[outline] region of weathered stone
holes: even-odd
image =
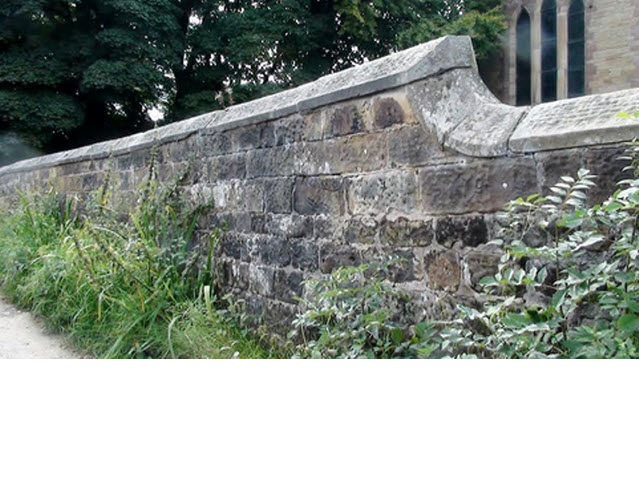
[[[275,293],[274,284],[274,274],[275,270],[272,268],[250,264],[249,267],[249,284],[250,291],[259,295],[270,297]]]
[[[291,255],[292,259],[291,263],[294,268],[307,271],[314,271],[318,269],[319,253],[318,247],[315,243],[305,240],[293,240],[291,243]]]
[[[389,135],[389,161],[392,167],[397,165],[422,166],[445,157],[445,152],[439,145],[436,138],[431,134],[427,133],[420,125],[411,125],[395,130],[392,135]]]
[[[279,269],[275,271],[274,280],[274,290],[278,299],[288,303],[293,303],[297,301],[297,299],[302,297],[303,293],[303,285],[304,277],[301,272],[294,271],[280,270]]]
[[[311,177],[307,178],[298,178],[295,183],[294,200],[294,209],[298,214],[305,215],[330,214],[333,215],[343,215],[345,210],[344,185],[344,180],[339,177]]]
[[[403,283],[416,281],[423,279],[423,273],[415,251],[411,249],[388,248],[384,249],[371,251],[362,252],[363,262],[384,265],[385,271],[378,272],[388,280],[394,283]]]
[[[224,154],[229,154],[234,152],[233,140],[231,132],[217,132],[211,135],[203,135],[202,140],[202,151],[204,156],[210,156]]]
[[[294,116],[282,119],[274,123],[274,145],[279,146],[285,146],[300,142],[303,140],[306,128],[306,124],[303,118],[298,115],[294,115]]]
[[[494,157],[506,155],[508,151],[508,142],[512,133],[526,111],[526,108],[517,108],[494,102],[485,101],[478,104],[464,120],[446,136],[444,145],[466,155],[477,157]]]
[[[478,287],[479,281],[485,277],[494,275],[497,271],[500,258],[500,254],[492,252],[482,251],[473,251],[466,255],[465,260],[469,272],[471,285],[474,288]]]
[[[255,214],[251,216],[251,231],[255,233],[262,234],[267,233],[266,226],[268,219],[266,215],[262,214]]]
[[[240,260],[247,260],[247,251],[245,237],[231,233],[224,233],[221,238],[221,250],[224,255]]]
[[[342,232],[343,221],[340,217],[325,215],[314,217],[314,238],[324,240],[339,237]]]
[[[232,261],[227,261],[223,263],[222,268],[225,285],[234,288],[245,290],[249,288],[249,264]]]
[[[392,220],[387,218],[383,223],[381,230],[381,239],[382,243],[393,246],[399,246],[403,247],[414,246],[427,246],[431,244],[433,239],[433,231],[432,220],[410,220],[405,217],[399,217]]]
[[[382,133],[360,135],[333,139],[322,142],[316,142],[305,147],[304,154],[301,158],[303,163],[299,165],[300,171],[306,175],[315,175],[320,174],[324,175],[377,170],[384,167],[387,163],[388,155],[388,140],[386,134]]]
[[[242,154],[230,154],[232,155],[227,155],[212,157],[209,161],[209,167],[208,178],[214,181],[217,180],[242,179],[246,177],[246,155]]]
[[[261,144],[261,139],[262,125],[253,125],[245,127],[239,128],[233,132],[235,140],[234,144],[236,149],[240,151],[254,150],[260,148]]]
[[[541,173],[540,183],[542,187],[542,192],[545,196],[550,193],[550,187],[561,181],[561,176],[569,176],[575,178],[579,169],[583,168],[584,164],[584,151],[580,149],[571,149],[553,152],[540,152],[533,155],[535,159],[538,163],[540,167]]]
[[[524,243],[530,247],[534,248],[538,248],[546,245],[549,239],[549,233],[538,226],[533,226],[527,230],[524,235],[523,238]]]
[[[353,266],[361,264],[361,254],[359,250],[352,246],[348,245],[341,245],[330,243],[320,246],[320,270],[324,273],[329,273],[338,268],[345,266]]]
[[[255,240],[256,242],[256,249],[259,253],[259,257],[261,262],[268,265],[273,265],[281,267],[284,267],[290,264],[291,260],[291,251],[289,242],[284,238],[267,236]]]
[[[331,138],[349,135],[363,131],[364,127],[364,122],[359,111],[355,105],[346,105],[333,109],[330,114],[330,128],[326,138]]]
[[[412,171],[391,171],[364,175],[351,179],[349,186],[349,209],[354,215],[377,214],[384,212],[395,212],[408,214],[415,211],[419,204],[419,194],[416,174]]]
[[[639,89],[624,91],[545,103],[534,106],[518,126],[510,138],[510,148],[517,152],[531,152],[624,142],[630,139],[639,137],[639,125],[635,122],[617,117],[618,112],[639,111]]]
[[[311,217],[301,216],[293,214],[291,215],[270,215],[266,221],[265,227],[265,231],[273,235],[282,236],[288,238],[292,238],[311,237],[313,234],[313,222]]]
[[[322,109],[305,115],[304,116],[304,129],[303,140],[310,142],[318,141],[324,138],[326,126],[325,111]]]
[[[292,145],[278,147],[261,149],[247,153],[247,178],[270,177],[289,176],[301,172],[304,164],[303,152],[300,146]]]
[[[496,211],[502,209],[505,203],[518,197],[529,195],[537,191],[537,179],[535,163],[527,159],[505,159],[492,161],[478,161],[433,167],[427,167],[420,170],[420,179],[423,202],[422,206],[424,213],[434,214],[484,212]]]
[[[261,181],[247,181],[245,182],[234,182],[232,192],[233,208],[239,210],[246,212],[262,212],[265,207],[265,202],[264,198],[265,186]]]
[[[279,179],[266,179],[264,182],[264,188],[263,192],[264,198],[264,211],[267,213],[290,213],[292,209],[293,187],[294,182],[292,178],[281,178]]]
[[[445,217],[437,220],[436,235],[437,242],[441,245],[450,248],[458,242],[465,246],[475,247],[488,242],[488,229],[483,216],[471,216],[469,217]]]
[[[375,241],[379,227],[379,224],[375,218],[366,216],[364,217],[354,217],[347,221],[344,234],[345,242],[352,243],[369,244]]]
[[[373,105],[374,117],[374,127],[380,129],[385,129],[397,124],[401,124],[405,122],[405,114],[401,105],[392,96],[387,98],[382,98],[375,101]]]
[[[591,204],[603,202],[607,198],[618,188],[618,182],[625,179],[632,178],[632,172],[623,170],[632,163],[628,160],[618,158],[625,152],[625,147],[613,147],[611,148],[605,148],[593,149],[586,157],[585,168],[589,170],[592,174],[597,176],[595,182],[596,186],[588,192],[588,199]]]
[[[104,185],[105,175],[101,173],[90,173],[81,175],[81,186],[82,190],[88,191],[92,191],[97,189]]]
[[[424,260],[428,281],[428,285],[435,290],[443,290],[456,291],[459,286],[461,278],[461,269],[457,254],[451,251],[435,251],[426,255]]]

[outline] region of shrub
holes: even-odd
[[[110,208],[110,190],[108,182],[87,204],[52,193],[21,197],[21,208],[14,214],[2,217],[0,232],[0,278],[4,290],[12,301],[41,315],[52,329],[67,332],[79,350],[98,356],[138,358],[264,356],[263,352],[246,335],[223,308],[216,295],[215,254],[217,236],[213,234],[205,248],[195,248],[195,225],[207,205],[191,207],[178,196],[181,177],[169,185],[162,185],[156,180],[152,158],[147,177],[140,189],[135,207],[123,214]]]
[[[630,145],[628,158],[634,177],[620,182],[620,188],[605,202],[591,207],[587,206],[587,193],[594,185],[594,177],[586,170],[579,171],[576,179],[565,175],[546,197],[535,195],[509,203],[502,217],[504,226],[498,243],[505,249],[496,275],[482,280],[485,302],[482,309],[460,307],[463,314],[454,325],[441,331],[443,353],[454,357],[462,353],[485,357],[508,358],[637,358],[639,354],[639,277],[637,266],[639,259],[639,154],[639,144],[635,142]]]
[[[302,299],[303,311],[293,322],[295,328],[289,336],[296,341],[295,356],[302,358],[412,358],[431,355],[432,351],[430,340],[434,330],[429,324],[406,325],[413,316],[409,299],[384,280],[392,263],[380,264],[369,264],[340,268],[325,278],[308,281],[306,285],[309,293],[306,299]]]
[[[411,313],[408,299],[389,283],[383,280],[386,266],[364,265],[339,269],[326,278],[309,282],[304,312],[297,317],[291,337],[297,341],[296,356],[307,358],[633,358],[639,357],[639,187],[639,143],[633,142],[627,150],[634,178],[620,182],[620,189],[601,205],[587,206],[587,195],[596,178],[586,170],[579,170],[576,179],[565,175],[548,196],[535,195],[509,202],[499,219],[503,226],[497,243],[503,250],[497,273],[481,280],[484,305],[480,308],[459,305],[460,316],[451,322],[433,319],[411,326],[406,325]]]

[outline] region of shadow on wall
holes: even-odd
[[[6,166],[26,158],[32,158],[43,154],[42,152],[30,146],[16,134],[11,132],[0,132],[0,167]]]

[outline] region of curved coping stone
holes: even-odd
[[[584,146],[618,143],[632,140],[639,137],[639,123],[620,118],[617,113],[639,111],[639,88],[611,93],[595,95],[537,105],[531,109],[514,131],[510,139],[510,149],[517,153],[527,153]]]
[[[0,176],[7,174],[123,154],[154,145],[182,139],[196,132],[210,134],[243,126],[256,124],[353,98],[364,96],[399,87],[456,68],[477,68],[470,37],[461,36],[447,36],[340,72],[323,77],[314,82],[221,111],[217,111],[130,136],[75,149],[22,161],[0,169]]]

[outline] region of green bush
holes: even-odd
[[[630,144],[628,159],[632,161],[633,178],[620,182],[620,188],[605,202],[591,207],[587,206],[587,193],[595,185],[593,176],[586,170],[581,170],[576,178],[564,176],[547,197],[536,195],[509,203],[503,216],[503,229],[498,243],[504,248],[497,275],[482,280],[486,303],[481,309],[460,307],[463,314],[454,325],[441,331],[443,353],[452,356],[463,354],[494,358],[639,358],[639,274],[637,269],[639,258],[639,143]]]
[[[303,311],[293,322],[294,329],[288,336],[296,342],[295,356],[301,358],[416,358],[431,355],[433,348],[430,341],[434,332],[433,327],[426,323],[407,325],[414,316],[409,298],[384,280],[392,263],[379,265],[365,264],[359,266],[340,268],[325,278],[318,280],[310,280],[306,284],[309,293],[306,299],[302,299]]]
[[[216,280],[214,260],[216,236],[212,236],[207,248],[195,248],[195,226],[205,206],[191,208],[177,196],[179,180],[166,187],[156,181],[152,160],[148,177],[140,189],[136,206],[125,215],[110,208],[108,181],[89,203],[80,203],[51,192],[45,195],[21,196],[21,208],[11,215],[3,215],[0,226],[0,278],[3,290],[13,302],[41,316],[52,329],[66,332],[79,350],[97,356],[123,358],[212,357],[262,357],[265,353],[246,336],[216,296]]]
[[[407,320],[411,317],[409,302],[393,285],[384,280],[384,269],[373,265],[343,268],[323,279],[309,282],[304,312],[297,317],[291,337],[297,342],[296,355],[306,358],[639,358],[639,186],[639,143],[630,144],[628,159],[635,178],[620,182],[620,189],[601,205],[587,206],[587,193],[595,185],[593,176],[586,170],[579,171],[576,178],[564,176],[548,196],[535,195],[510,202],[499,218],[503,227],[497,243],[503,251],[497,273],[481,281],[484,302],[480,309],[459,305],[461,315],[451,322],[433,318],[409,327]]]

